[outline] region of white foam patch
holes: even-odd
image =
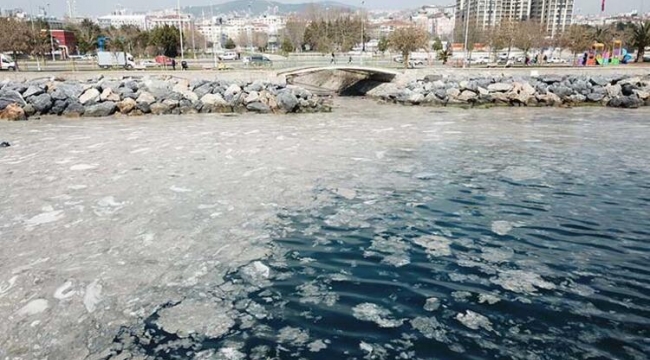
[[[467,327],[474,330],[478,330],[482,328],[488,331],[493,331],[492,324],[488,318],[478,313],[474,312],[470,310],[466,310],[466,314],[459,313],[456,317],[457,320]]]
[[[429,311],[433,311],[437,310],[440,306],[440,300],[437,298],[433,297],[427,299],[424,306],[424,310]]]
[[[442,236],[429,235],[420,237],[414,240],[414,243],[424,248],[427,254],[434,257],[449,256],[451,255],[451,251],[450,246],[452,243],[452,241]]]
[[[491,231],[501,236],[504,236],[508,234],[513,228],[513,224],[507,221],[493,221],[491,225]]]
[[[49,223],[55,222],[65,217],[64,211],[60,210],[55,211],[50,211],[39,214],[26,221],[26,225],[29,227],[32,227]]]
[[[392,313],[389,310],[372,303],[363,303],[356,306],[352,309],[354,317],[360,320],[372,322],[383,328],[393,328],[402,326],[405,320],[403,319],[393,319]]]
[[[102,290],[102,285],[96,280],[88,285],[86,289],[83,301],[86,310],[90,313],[94,312],[97,308],[97,306],[102,300],[101,294]]]
[[[171,185],[170,190],[177,193],[187,193],[193,191],[190,189],[174,186],[172,186]]]
[[[499,272],[498,277],[489,279],[491,282],[507,290],[518,293],[529,294],[535,293],[539,289],[543,289],[550,290],[555,289],[555,285],[545,280],[538,274],[521,270],[504,270]]]
[[[415,317],[411,322],[411,326],[415,329],[419,331],[425,338],[430,339],[434,339],[439,342],[446,343],[450,342],[446,335],[446,331],[441,323],[434,317]]]
[[[98,167],[98,165],[94,164],[78,164],[70,167],[70,170],[75,171],[82,171],[94,169]]]
[[[45,311],[49,306],[48,300],[42,299],[36,299],[31,301],[19,310],[18,310],[17,314],[21,316],[31,316],[36,315]]]

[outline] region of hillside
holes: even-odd
[[[183,11],[192,14],[197,17],[205,16],[225,14],[228,15],[237,15],[241,16],[249,14],[250,8],[250,15],[253,16],[268,14],[272,14],[285,15],[291,13],[300,13],[306,10],[310,6],[316,5],[325,8],[333,9],[338,8],[349,9],[354,7],[334,1],[329,1],[311,2],[288,4],[275,1],[261,0],[235,0],[211,6],[193,6],[183,7]]]

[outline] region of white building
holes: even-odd
[[[147,18],[147,25],[149,29],[153,29],[157,27],[165,26],[165,25],[169,26],[176,27],[182,26],[184,30],[190,30],[193,25],[193,20],[191,15],[185,14],[180,14],[180,16],[176,14],[169,14],[167,15],[151,16]]]
[[[97,21],[100,27],[106,28],[111,27],[119,28],[126,25],[129,26],[134,26],[140,29],[145,30],[149,30],[148,21],[148,17],[145,15],[121,14],[113,14],[104,16],[98,18]]]

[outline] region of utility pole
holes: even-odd
[[[464,45],[465,57],[463,64],[463,67],[466,67],[466,62],[469,62],[469,57],[468,59],[469,53],[468,44],[469,26],[470,4],[470,0],[465,0],[466,8],[467,6],[466,13],[466,21]]]
[[[54,46],[53,35],[52,31],[51,26],[48,21],[49,35],[50,33],[50,40],[51,50],[52,60],[55,61],[55,53]],[[45,21],[47,21],[47,17],[50,12],[50,3],[47,3],[47,8],[48,10],[45,19]]]
[[[184,59],[184,55],[183,38],[183,34],[181,17],[180,6],[180,0],[177,0],[177,7],[179,26],[180,41],[181,53],[181,61],[185,60]]]
[[[33,10],[30,0],[29,4],[30,8],[30,16],[32,31],[34,38],[37,39],[38,37],[38,35],[36,33],[34,21],[34,17]],[[40,73],[41,69],[39,58],[37,52],[36,55],[37,69]]]

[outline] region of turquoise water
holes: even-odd
[[[234,304],[240,315],[233,329],[221,338],[197,338],[172,351],[162,352],[156,346],[179,340],[156,326],[156,315],[147,320],[147,329],[155,341],[143,351],[164,358],[181,358],[198,354],[198,358],[313,359],[646,359],[650,351],[650,143],[649,129],[642,112],[622,120],[601,120],[592,112],[585,120],[568,123],[557,113],[542,122],[518,123],[509,128],[498,120],[487,124],[466,123],[444,141],[427,141],[382,153],[383,165],[367,165],[380,180],[346,189],[320,184],[312,195],[332,198],[326,205],[307,210],[281,209],[278,223],[269,228],[274,235],[267,258],[260,261],[258,269],[269,270],[269,277],[241,270],[228,275],[228,282],[246,289]]]

